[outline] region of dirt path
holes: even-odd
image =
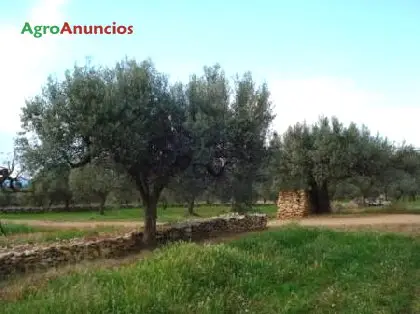
[[[328,226],[332,227],[341,226],[351,226],[382,225],[387,224],[385,225],[420,224],[420,215],[406,214],[391,214],[386,215],[379,215],[350,217],[316,217],[306,218],[295,222],[299,224],[305,226]],[[289,221],[273,220],[267,224],[271,227],[280,226],[291,222]]]
[[[354,226],[397,225],[420,225],[420,215],[404,214],[391,214],[386,215],[359,216],[355,217],[350,216],[346,217],[312,217],[294,221],[297,223],[304,226],[316,226],[337,227]],[[103,226],[109,226],[133,228],[142,227],[144,222],[138,221],[67,221],[63,222],[43,220],[13,220],[5,219],[2,221],[19,224],[25,224],[33,226],[49,227],[54,228],[95,228]],[[269,227],[275,227],[284,225],[292,221],[271,220],[268,224]]]

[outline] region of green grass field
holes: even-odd
[[[126,209],[120,209],[106,210],[105,215],[101,215],[97,212],[70,212],[30,213],[0,214],[0,219],[20,219],[43,220],[66,221],[122,221],[126,220],[133,221],[138,221],[143,219],[144,215],[143,209],[135,208],[128,208]],[[158,221],[163,222],[172,222],[186,219],[186,207],[169,207],[165,209],[158,207]],[[229,206],[218,206],[200,205],[194,211],[201,217],[212,217],[232,211]],[[276,205],[256,205],[253,209],[253,211],[267,213],[270,217],[274,217],[277,210]]]
[[[144,218],[142,208],[128,208],[124,209],[110,209],[105,212],[104,216],[95,211],[77,212],[61,212],[39,213],[0,213],[0,219],[6,219],[41,220],[64,221],[140,221]],[[379,207],[372,207],[357,209],[343,209],[333,215],[364,214],[384,214],[401,213],[420,214],[420,202],[400,202],[388,207],[381,208]],[[158,222],[173,222],[187,219],[186,212],[186,208],[181,206],[164,208],[158,207]],[[200,205],[196,207],[195,212],[201,217],[212,217],[226,213],[231,212],[231,207],[227,205],[219,205],[215,206],[209,205]],[[260,212],[265,213],[271,218],[276,217],[277,205],[254,205],[252,212]]]
[[[84,268],[73,273],[32,286],[24,285],[14,294],[14,298],[4,301],[0,313],[201,313],[355,313],[420,313],[420,242],[412,238],[395,235],[381,235],[377,233],[348,233],[292,227],[274,231],[248,235],[241,239],[218,245],[176,244],[159,250],[149,258],[118,269]]]
[[[110,226],[99,226],[94,228],[82,229],[73,228],[69,229],[61,229],[45,227],[31,226],[22,224],[6,223],[2,223],[2,226],[7,236],[0,235],[0,247],[7,247],[24,244],[32,244],[49,243],[64,240],[69,240],[74,238],[91,237],[106,233],[119,232],[121,228]]]
[[[33,233],[35,232],[44,231],[44,229],[22,224],[6,223],[2,223],[1,226],[2,227],[2,231],[6,233],[7,237],[8,235],[23,234]]]

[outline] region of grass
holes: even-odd
[[[128,221],[140,221],[144,216],[143,210],[138,208],[128,208],[126,209],[119,209],[109,210],[105,212],[105,215],[101,215],[97,212],[65,212],[33,213],[0,213],[0,219],[50,220],[55,221]],[[158,221],[163,222],[172,222],[186,219],[186,207],[179,207],[172,207],[165,209],[161,207],[158,208]],[[212,217],[232,211],[229,206],[218,206],[200,205],[194,211],[201,217]],[[270,217],[274,217],[277,210],[276,205],[256,205],[253,211],[257,211],[267,213]]]
[[[226,244],[202,246],[195,244],[176,244],[159,250],[147,259],[116,269],[85,268],[73,273],[50,280],[35,286],[23,285],[14,299],[4,300],[1,309],[2,313],[180,313],[386,313],[420,313],[420,242],[413,238],[395,235],[372,233],[347,233],[297,227],[288,227],[279,230],[250,235]]]
[[[98,226],[94,228],[66,228],[61,229],[49,227],[33,227],[22,224],[11,223],[6,221],[1,224],[6,227],[7,237],[0,236],[0,247],[8,247],[25,244],[41,244],[84,237],[92,237],[100,235],[104,233],[112,233],[121,232],[127,228],[114,226]],[[29,220],[57,221],[90,222],[134,221],[142,221],[143,213],[142,209],[129,208],[123,209],[108,210],[104,216],[96,212],[62,212],[38,213],[0,214],[0,219]],[[182,207],[174,207],[166,209],[158,208],[158,222],[172,222],[184,220],[192,217],[185,217],[186,209]],[[211,217],[225,213],[230,212],[230,207],[226,206],[205,206],[201,205],[196,208],[196,213],[201,217]],[[275,205],[260,205],[254,210],[267,213],[274,218],[277,209]]]
[[[3,228],[6,232],[6,236],[0,236],[0,247],[9,247],[24,244],[37,244],[48,243],[65,240],[69,240],[74,238],[91,237],[98,236],[105,233],[113,233],[122,230],[121,228],[110,226],[99,226],[94,228],[80,229],[73,228],[69,229],[61,229],[45,227],[35,227],[22,224],[2,223]]]
[[[105,212],[105,215],[100,215],[97,211],[75,212],[58,212],[36,213],[0,213],[0,219],[27,220],[73,221],[131,221],[141,221],[144,216],[142,208],[125,208],[123,209],[110,209]],[[354,209],[342,209],[333,215],[376,214],[390,214],[394,213],[407,214],[420,214],[420,201],[414,202],[398,202],[386,207],[370,207]],[[165,208],[158,207],[158,222],[174,222],[186,219],[186,208],[181,206]],[[226,213],[231,212],[230,206],[216,205],[218,206],[204,205],[200,205],[196,207],[195,212],[202,218],[211,217]],[[253,211],[265,213],[271,218],[276,217],[277,205],[254,205]]]
[[[106,211],[104,216],[95,211],[77,212],[58,212],[36,213],[0,213],[0,219],[27,220],[40,220],[63,221],[94,221],[141,221],[144,216],[143,210],[138,208],[127,208],[123,209],[111,209]],[[333,215],[364,214],[378,214],[405,213],[420,214],[420,201],[415,202],[399,202],[387,207],[370,207],[359,209],[343,209]],[[181,206],[175,207],[158,208],[158,222],[174,222],[186,219],[186,208]],[[216,205],[218,206],[204,205],[200,205],[196,207],[195,212],[201,217],[212,217],[232,211],[230,206]],[[271,218],[276,217],[277,205],[254,205],[253,211],[265,213]]]
[[[2,222],[4,223],[1,223],[1,226],[6,235],[22,234],[26,234],[41,231],[41,229],[37,227],[33,227],[28,225],[22,224],[6,223]]]

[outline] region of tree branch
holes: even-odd
[[[92,161],[92,156],[90,151],[91,147],[91,143],[92,144],[90,139],[89,136],[84,136],[82,139],[82,140],[88,151],[79,162],[75,163],[71,162],[69,157],[68,155],[64,153],[64,158],[65,160],[72,169],[73,169],[85,166],[86,165]]]
[[[92,158],[90,154],[84,156],[84,158],[80,161],[76,163],[72,163],[68,157],[66,155],[65,159],[69,166],[73,169],[85,166],[86,165],[92,161]]]
[[[219,177],[223,175],[226,168],[226,165],[229,163],[223,158],[219,158],[222,164],[220,169],[217,171],[213,168],[211,162],[205,163],[201,163],[197,162],[193,163],[193,168],[194,172],[197,172],[197,167],[202,167],[206,169],[208,173],[214,177]]]

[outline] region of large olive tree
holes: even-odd
[[[186,87],[179,83],[171,85],[165,75],[157,71],[150,61],[145,61],[140,64],[133,60],[124,60],[111,69],[96,68],[91,66],[76,67],[71,71],[67,71],[63,82],[50,77],[41,94],[26,102],[21,118],[24,131],[17,143],[23,161],[35,171],[46,167],[65,164],[72,168],[81,167],[97,159],[110,158],[114,163],[123,167],[125,172],[133,179],[145,205],[145,217],[144,240],[147,244],[155,244],[157,205],[161,193],[172,177],[193,165],[197,168],[205,169],[211,174],[217,176],[221,174],[224,168],[223,147],[217,137],[219,133],[215,132],[210,142],[203,138],[202,149],[197,151],[195,142],[199,140],[187,123],[188,115],[192,113],[206,117],[212,114],[211,108],[199,103],[186,96]],[[195,156],[207,154],[196,161]]]
[[[325,117],[321,117],[318,122],[310,126],[304,123],[299,123],[291,127],[285,133],[278,148],[280,159],[277,170],[281,173],[284,186],[290,188],[303,188],[309,190],[314,213],[327,213],[331,211],[331,202],[330,187],[337,184],[342,180],[358,178],[360,189],[366,193],[381,176],[388,166],[388,161],[391,151],[391,146],[386,139],[371,135],[367,127],[363,126],[359,128],[353,123],[346,127],[336,118],[329,119]]]

